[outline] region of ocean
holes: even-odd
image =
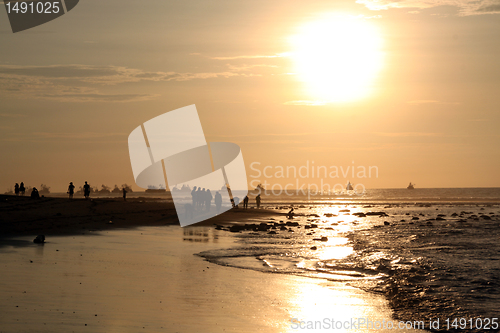
[[[385,296],[394,312],[395,319],[403,321],[432,321],[436,324],[432,331],[499,332],[500,286],[500,188],[458,188],[454,189],[390,189],[368,190],[361,195],[347,193],[315,196],[262,195],[263,207],[282,213],[294,208],[293,220],[280,215],[252,221],[242,228],[219,228],[237,233],[239,246],[201,252],[200,256],[215,264],[279,274],[291,274],[339,282]]]

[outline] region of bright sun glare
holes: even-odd
[[[305,25],[300,30],[298,34],[292,37],[293,50],[293,56],[296,66],[296,71],[301,80],[305,82],[308,95],[312,98],[328,102],[345,102],[355,100],[368,95],[372,84],[382,64],[381,39],[376,27],[365,19],[357,17],[337,16],[330,16]]]

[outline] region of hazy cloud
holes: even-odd
[[[0,113],[0,117],[9,118],[23,118],[27,116],[23,114],[16,114],[4,113]]]
[[[458,8],[460,15],[473,15],[489,13],[500,13],[500,0],[357,0],[356,2],[364,5],[371,10],[386,10],[392,8],[416,8],[420,9],[441,6],[453,6]]]
[[[289,57],[291,53],[278,53],[280,54],[270,55],[244,55],[224,57],[209,57],[210,59],[219,60],[226,60],[245,59],[255,59],[270,58],[274,58]]]
[[[97,93],[91,94],[87,93],[77,94],[63,94],[39,94],[38,97],[45,99],[53,99],[64,102],[126,102],[143,101],[152,99],[160,95],[146,94],[109,94]]]
[[[406,103],[414,105],[429,104],[435,104],[448,105],[452,104],[453,105],[457,105],[461,103],[455,102],[445,102],[434,100],[412,100],[414,101],[409,101]]]
[[[188,72],[154,72],[131,68],[115,66],[95,66],[75,64],[75,65],[26,66],[6,65],[0,65],[0,94],[16,97],[25,97],[77,102],[97,101],[106,102],[120,102],[139,101],[151,99],[159,95],[138,93],[130,94],[110,94],[105,92],[105,87],[127,83],[154,82],[183,81],[202,79],[227,78],[238,76],[246,77],[260,75],[252,73],[242,73],[253,68],[267,66],[263,65],[228,66],[227,71],[194,73]]]
[[[327,102],[323,101],[305,100],[297,100],[295,101],[288,101],[284,103],[284,105],[288,105],[307,106],[323,106],[327,104]]]
[[[121,136],[127,136],[127,133],[109,133],[87,132],[79,132],[81,133],[73,132],[35,132],[30,135],[38,138],[50,139],[54,138],[55,139],[90,139],[101,138]]]
[[[375,132],[374,134],[379,136],[392,137],[431,137],[442,136],[442,133],[435,133],[415,132]]]
[[[171,72],[148,72],[137,69],[115,66],[64,65],[38,66],[24,66],[0,65],[0,80],[29,81],[34,82],[42,80],[46,80],[69,81],[74,80],[82,82],[107,85],[113,85],[122,83],[146,81],[187,81],[187,80],[237,76],[241,74],[235,73],[230,70],[222,72],[187,73]]]

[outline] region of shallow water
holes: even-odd
[[[295,210],[297,216],[292,220],[299,223],[299,227],[286,226],[281,230],[282,225],[288,221],[278,217],[260,221],[274,226],[270,230],[277,233],[243,231],[240,235],[240,247],[225,250],[205,251],[200,255],[217,264],[270,272],[300,275],[338,281],[386,296],[395,312],[395,317],[400,320],[426,320],[440,318],[440,330],[454,331],[452,324],[455,318],[467,320],[467,331],[499,332],[492,324],[489,330],[480,329],[490,318],[499,318],[500,295],[500,205],[415,205],[395,204],[363,206],[345,205],[307,205]],[[353,213],[383,211],[388,215],[357,217]],[[450,326],[444,324],[448,318]],[[305,228],[315,224],[313,228]]]
[[[193,227],[166,226],[93,233],[86,235],[59,237],[48,236],[45,245],[33,244],[28,237],[0,242],[0,266],[2,270],[0,282],[0,333],[35,332],[208,332],[266,332],[272,333],[295,332],[294,323],[327,319],[347,321],[351,318],[366,318],[377,323],[391,320],[391,311],[384,297],[370,294],[344,284],[290,275],[265,274],[251,270],[244,270],[212,264],[192,254],[203,251],[216,251],[234,246],[232,234],[206,227]],[[365,332],[394,332],[386,329],[364,329]],[[301,329],[300,332],[317,332],[317,328]]]

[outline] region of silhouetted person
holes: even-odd
[[[37,191],[36,187],[33,187],[31,194],[31,198],[34,199],[39,199],[40,197],[38,190]]]
[[[249,200],[248,196],[245,196],[244,201],[243,199],[244,209],[248,209],[248,204]]]
[[[256,201],[257,209],[261,208],[260,207],[261,202],[261,198],[260,194],[256,196]]]
[[[202,199],[202,194],[201,187],[198,187],[198,191],[197,189],[195,197],[196,201],[195,206],[196,206],[195,208],[199,207],[201,203]]]
[[[207,189],[203,188],[200,193],[198,199],[201,211],[203,211],[206,203],[206,190]]]
[[[75,187],[71,181],[68,188],[68,190],[69,198],[72,199],[74,194],[74,191]]]
[[[191,190],[192,202],[192,207],[195,207],[196,205],[196,192],[197,188],[198,187],[194,186],[192,192]]]
[[[206,210],[209,211],[210,211],[211,202],[213,198],[213,197],[210,190],[208,188],[205,195],[205,200]]]
[[[125,187],[122,188],[123,198],[125,202],[126,200],[127,191]]]
[[[19,189],[21,197],[22,196],[26,195],[25,194],[25,192],[26,190],[23,182],[21,182]]]
[[[222,202],[222,197],[220,193],[220,192],[217,191],[215,195],[214,204],[215,202],[217,214],[219,214],[221,208]]]
[[[294,212],[294,208],[292,206],[291,209],[288,213],[287,216],[288,219],[293,219],[295,214]]]
[[[16,183],[14,189],[15,195],[18,196],[19,196],[20,188],[19,189],[19,185],[20,184]]]
[[[85,181],[85,185],[83,186],[84,190],[84,195],[85,199],[88,199],[90,195],[90,185],[86,182],[88,181]]]

